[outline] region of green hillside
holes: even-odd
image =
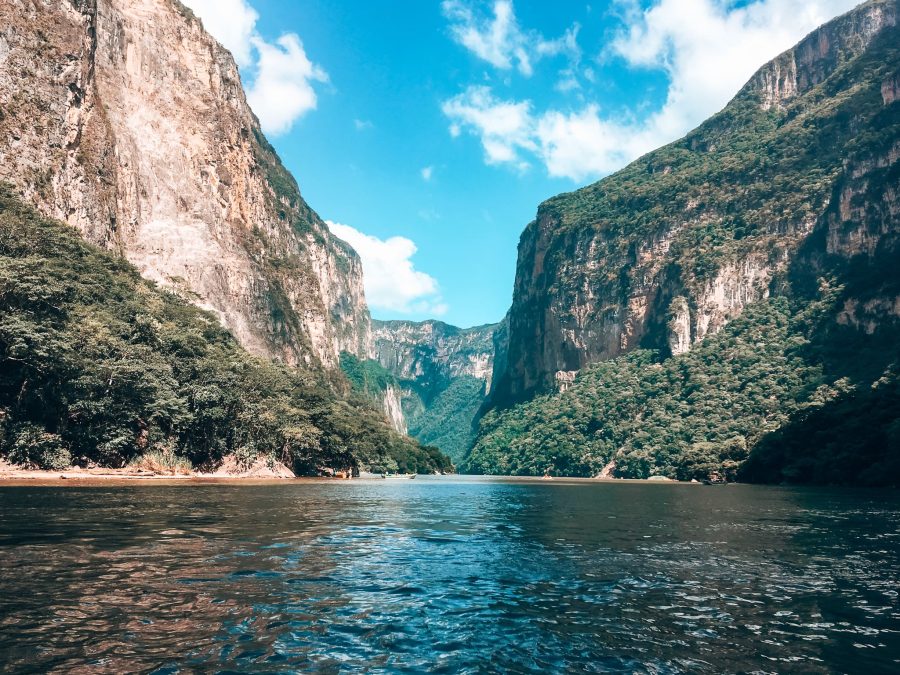
[[[450,465],[445,457],[391,431],[381,414],[361,400],[344,401],[321,375],[295,370],[249,356],[211,315],[144,280],[129,263],[85,243],[71,227],[45,218],[19,202],[8,188],[0,185],[0,454],[12,462],[57,469],[70,464],[119,467],[149,452],[201,467],[214,466],[231,453],[247,464],[261,457],[282,461],[300,474],[314,473],[320,468],[399,466],[403,470],[429,471]]]

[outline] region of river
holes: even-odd
[[[2,487],[0,496],[0,670],[15,672],[368,672],[862,672],[900,671],[900,496],[896,492],[832,489],[419,477],[413,481],[288,482],[264,484],[120,484]]]

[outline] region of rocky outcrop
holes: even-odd
[[[686,298],[682,296],[675,297],[670,306],[670,312],[671,318],[668,325],[668,345],[672,355],[677,355],[689,351],[691,343],[691,318],[689,304]]]
[[[795,97],[802,95],[821,83],[839,67],[843,61],[865,51],[872,39],[885,28],[895,26],[897,19],[896,7],[890,2],[868,2],[812,33],[794,47],[781,54],[759,70],[745,88],[760,93],[762,108],[782,107]]]
[[[363,292],[361,263],[353,250],[334,236],[304,201],[294,181],[260,131],[258,121],[248,106],[234,60],[178,0],[0,0],[0,177],[46,214],[77,227],[89,241],[120,253],[146,277],[212,311],[249,351],[295,365],[335,367],[341,350],[364,356],[369,351],[370,325]]]
[[[898,1],[872,0],[827,24],[759,70],[726,108],[681,140],[649,154],[601,182],[545,202],[520,239],[513,302],[508,319],[508,347],[504,367],[497,371],[489,405],[502,407],[568,386],[573,374],[588,365],[644,347],[658,349],[664,355],[683,353],[742,313],[749,304],[786,291],[786,278],[811,235],[827,227],[829,252],[851,254],[878,249],[897,226],[896,86]],[[865,195],[878,182],[878,198]]]
[[[383,407],[385,414],[393,429],[399,433],[404,435],[408,433],[407,424],[403,413],[402,406],[401,390],[397,387],[393,385],[389,385],[386,389],[383,396]]]
[[[900,99],[900,73],[896,73],[883,80],[881,88],[881,92],[884,105],[888,105]]]
[[[891,247],[896,245],[896,237],[900,228],[900,187],[892,173],[900,160],[900,139],[892,139],[892,143],[879,152],[846,159],[841,181],[837,185],[833,202],[824,219],[827,227],[827,253],[847,258],[857,255],[873,256],[880,245],[886,245],[889,237]]]

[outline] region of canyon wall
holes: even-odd
[[[462,329],[437,321],[414,322],[406,321],[373,321],[372,357],[395,378],[402,390],[402,419],[410,434],[425,444],[437,446],[455,461],[459,461],[467,450],[473,433],[472,425],[491,387],[495,353],[494,338],[498,325],[491,325]],[[393,406],[388,402],[392,395],[389,387],[385,395],[385,409]]]
[[[0,178],[45,214],[75,226],[88,241],[119,253],[149,279],[215,313],[248,351],[296,366],[335,369],[342,350],[364,357],[370,350],[370,320],[364,297],[360,259],[348,245],[334,237],[301,196],[298,186],[260,130],[259,122],[248,106],[234,59],[204,29],[200,21],[176,0],[0,0]]]
[[[787,292],[786,273],[802,261],[813,269],[815,256],[801,255],[812,232],[827,229],[827,254],[873,254],[887,235],[897,236],[896,54],[898,9],[896,0],[876,0],[864,4],[818,29],[794,47],[761,68],[725,109],[680,140],[642,157],[618,173],[582,189],[546,201],[521,236],[512,307],[508,319],[508,350],[495,378],[490,405],[503,408],[538,394],[564,390],[583,367],[646,347],[668,355],[679,355],[725,326],[752,303]],[[890,297],[877,306],[893,307]]]

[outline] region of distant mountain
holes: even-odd
[[[896,400],[900,310],[900,95],[900,36],[897,0],[872,0],[818,29],[794,47],[761,68],[725,109],[680,140],[644,156],[621,171],[590,186],[546,201],[521,237],[505,362],[497,374],[477,441],[467,461],[469,470],[493,473],[554,473],[697,477],[715,469],[757,480],[878,483],[900,481],[900,430]],[[841,418],[871,411],[871,424]],[[816,427],[831,429],[829,440],[810,435]]]
[[[373,321],[373,342],[374,358],[392,377],[401,390],[401,407],[404,424],[412,436],[424,444],[437,447],[458,462],[470,446],[473,438],[473,422],[490,389],[494,362],[494,337],[498,328],[496,324],[462,329],[437,321],[414,322],[406,321]]]

